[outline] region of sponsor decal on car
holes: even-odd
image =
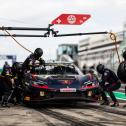
[[[76,92],[76,88],[60,88],[60,92]]]

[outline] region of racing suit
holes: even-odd
[[[21,68],[14,67],[14,64],[12,67],[12,74],[14,82],[13,90],[12,94],[10,98],[10,102],[11,100],[14,104],[17,103],[21,103],[22,101],[22,92],[24,88],[24,85],[22,81],[23,77],[22,70]],[[16,101],[12,100],[15,98],[16,98]]]
[[[1,74],[3,76],[0,76],[0,97],[2,98],[0,98],[2,101],[1,100],[1,105],[4,106],[4,105],[7,106],[8,102],[8,98],[11,93],[12,87],[12,73],[10,65],[6,62],[5,63],[3,67],[3,70]]]
[[[38,62],[39,60],[39,65],[44,65],[45,63],[45,62],[42,58],[38,57],[37,56],[36,58],[34,54],[31,54],[31,55],[27,57],[25,61],[23,62],[22,67],[23,73],[27,72],[28,71],[32,72],[33,74],[35,66],[37,60]]]
[[[111,70],[109,69],[105,69],[103,73],[102,73],[100,85],[102,89],[101,91],[102,97],[105,102],[109,102],[108,101],[107,97],[105,93],[106,91],[110,96],[113,102],[116,103],[117,103],[117,100],[113,92],[114,91],[120,88],[121,84],[118,78],[115,73]]]

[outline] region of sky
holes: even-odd
[[[65,13],[72,14],[90,14],[91,18],[81,25],[71,25],[73,26],[65,25],[54,25],[53,27],[54,29],[59,31],[60,34],[65,33],[75,33],[88,32],[107,31],[111,31],[116,32],[121,31],[123,30],[123,26],[126,21],[126,0],[0,0],[0,28],[1,26],[20,27],[41,27],[46,28],[51,21],[53,20],[61,14]],[[56,48],[57,50],[59,44],[66,43],[77,43],[81,40],[89,36],[74,36],[72,37],[62,37],[56,38],[52,37],[44,38],[22,38],[16,37],[16,40],[21,43],[21,44],[27,48],[32,51],[39,47],[43,49],[44,53],[43,57],[45,60],[54,59],[56,58]],[[15,43],[12,38],[8,37],[0,37],[0,55],[3,54],[10,54],[17,55],[17,61],[24,61],[25,59],[30,53],[25,50]],[[26,33],[24,32],[15,31],[10,31],[10,33],[22,33],[20,34]],[[0,30],[0,34],[5,34],[5,32],[1,31]],[[42,32],[38,32],[36,33],[43,34],[43,32]],[[33,33],[34,35],[34,32],[26,32],[27,33]]]

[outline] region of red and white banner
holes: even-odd
[[[81,25],[82,24],[92,16],[88,14],[61,14],[61,15],[52,21],[51,24],[57,24],[70,25]]]

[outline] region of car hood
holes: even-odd
[[[82,79],[80,78],[83,78],[79,75],[38,75],[37,77],[37,81],[43,82],[44,81],[46,85],[48,85],[49,88],[61,89],[62,88],[74,88],[78,89],[81,88],[82,83]]]

